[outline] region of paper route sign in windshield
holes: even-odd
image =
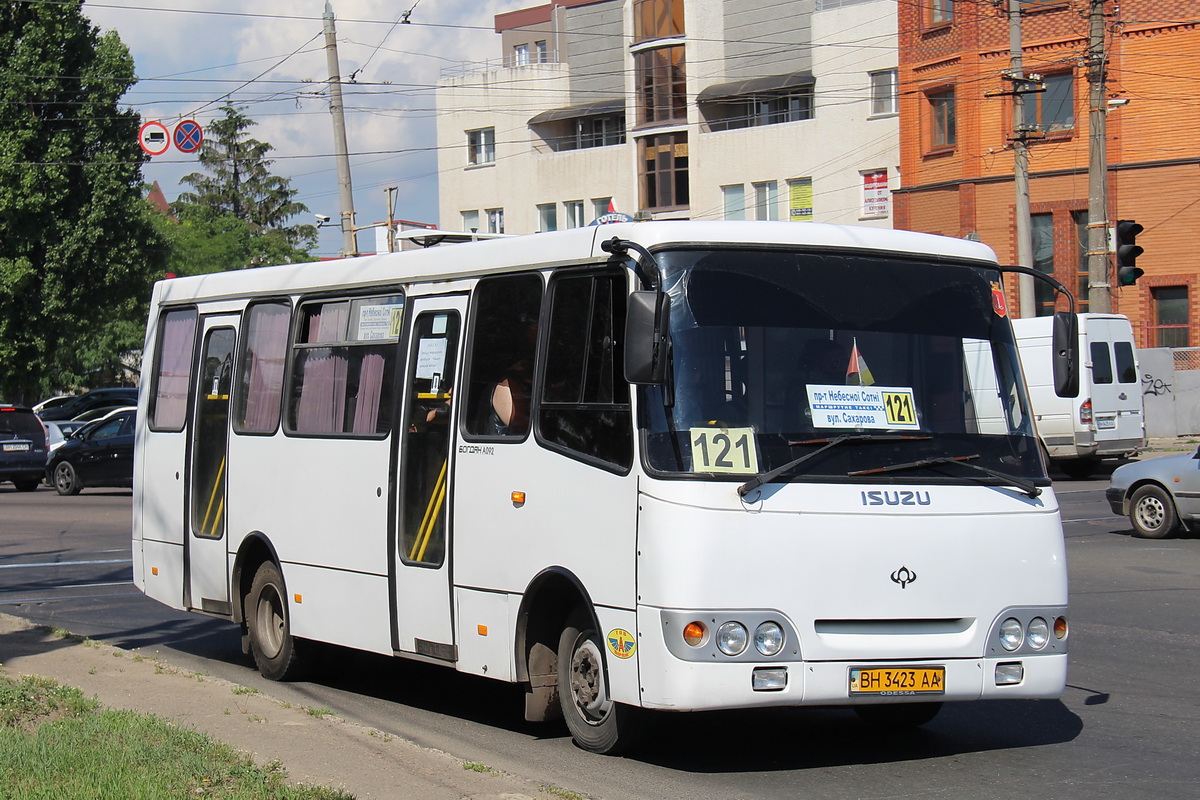
[[[812,423],[817,428],[902,429],[919,429],[913,389],[908,387],[825,385],[807,385],[807,391]]]

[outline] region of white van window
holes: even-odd
[[[1090,349],[1093,377],[1093,384],[1111,384],[1113,380],[1113,374],[1112,363],[1109,352],[1109,346],[1107,342],[1091,342]]]
[[[1114,352],[1116,364],[1117,378],[1118,382],[1124,384],[1131,384],[1138,383],[1133,347],[1131,343],[1126,341],[1114,342]]]

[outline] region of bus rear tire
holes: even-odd
[[[286,589],[279,568],[273,562],[265,562],[256,572],[245,606],[251,652],[258,670],[265,678],[276,681],[293,680],[303,677],[307,666],[303,657],[303,645],[291,635]]]
[[[573,739],[579,747],[594,753],[614,755],[627,750],[636,744],[639,724],[638,719],[640,709],[612,701],[603,654],[604,644],[590,616],[578,608],[570,616],[560,637],[558,648],[558,692],[563,715]]]
[[[919,727],[931,721],[938,713],[944,704],[940,702],[925,702],[923,703],[882,704],[854,706],[854,710],[862,722],[882,730],[901,730]]]

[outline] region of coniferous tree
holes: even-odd
[[[308,253],[316,244],[317,233],[313,224],[287,225],[289,219],[308,210],[304,204],[294,200],[297,193],[288,180],[270,173],[272,146],[247,135],[254,122],[241,109],[228,104],[222,109],[224,116],[209,124],[198,160],[205,171],[192,173],[180,179],[193,190],[180,193],[172,208],[182,224],[176,235],[176,256],[174,263],[182,274],[312,260]]]

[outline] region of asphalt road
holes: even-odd
[[[1111,515],[1103,499],[1106,478],[1056,482],[1065,524],[1071,582],[1071,672],[1063,701],[1015,701],[948,706],[928,727],[901,736],[869,733],[849,711],[815,709],[663,716],[654,746],[633,758],[610,759],[578,751],[560,727],[522,722],[520,689],[435,667],[343,651],[331,653],[325,677],[317,683],[277,684],[263,681],[240,652],[236,628],[229,623],[168,610],[138,593],[131,584],[128,544],[130,493],[94,489],[66,499],[45,488],[27,495],[0,484],[0,610],[127,648],[141,648],[187,667],[260,689],[284,700],[326,708],[361,723],[473,761],[598,799],[793,798],[1193,798],[1200,779],[1196,734],[1200,727],[1200,686],[1193,663],[1200,649],[1200,536],[1157,542],[1133,538],[1128,521]]]

